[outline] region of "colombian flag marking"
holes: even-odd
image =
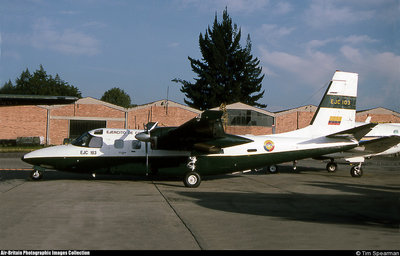
[[[330,116],[330,118],[328,124],[329,125],[340,125],[342,118],[341,116]]]

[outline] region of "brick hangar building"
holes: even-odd
[[[65,138],[75,138],[85,131],[101,127],[129,129],[142,129],[148,121],[158,121],[160,126],[178,126],[203,112],[201,111],[172,101],[162,100],[127,109],[89,97],[77,100],[74,104],[60,105],[7,106],[0,106],[0,140],[15,140],[20,137],[40,137],[43,143],[51,145],[62,144]],[[226,106],[228,117],[228,122],[226,128],[227,133],[242,135],[247,134],[261,135],[286,132],[302,128],[309,124],[317,108],[313,105],[309,105],[274,113],[238,102]],[[383,108],[375,108],[370,110],[358,111],[356,121],[362,122],[371,115],[371,122],[388,123],[400,123],[400,113]]]

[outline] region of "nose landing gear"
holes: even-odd
[[[33,166],[34,170],[30,173],[30,176],[31,180],[37,181],[42,179],[43,177],[44,169],[40,167],[36,166]]]

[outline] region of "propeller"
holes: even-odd
[[[151,135],[151,131],[157,127],[158,123],[159,122],[148,122],[145,126],[145,131],[137,134],[135,136],[136,139],[140,141],[145,142],[146,161],[146,176],[148,175],[149,167],[148,147],[148,143],[152,141]]]
[[[136,139],[143,142],[151,142],[151,136],[150,132],[155,128],[157,127],[158,123],[159,122],[149,122],[146,126],[146,130],[143,132],[139,133],[136,135],[135,136]]]

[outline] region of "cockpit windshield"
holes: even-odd
[[[74,140],[73,140],[71,144],[75,146],[87,147],[94,148],[98,148],[102,147],[103,143],[103,141],[102,137],[96,137],[91,135],[87,132],[81,135],[81,136]]]

